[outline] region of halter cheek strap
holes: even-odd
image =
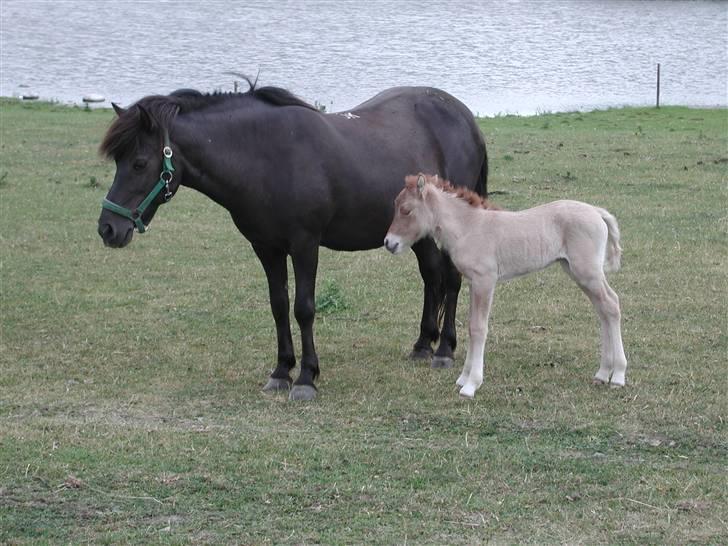
[[[133,222],[139,233],[144,233],[147,229],[142,220],[142,215],[148,207],[164,189],[163,203],[168,202],[173,195],[170,186],[173,176],[174,169],[171,161],[173,154],[170,144],[168,131],[165,128],[164,135],[163,162],[159,180],[150,192],[136,208],[132,210],[115,203],[106,198],[102,202],[102,208],[129,219]]]

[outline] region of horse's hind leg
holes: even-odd
[[[443,305],[443,318],[442,327],[439,344],[432,361],[432,368],[448,368],[452,367],[454,353],[457,343],[455,320],[456,320],[457,301],[462,282],[462,277],[447,253],[442,252],[442,271],[445,281],[445,295]]]
[[[603,384],[610,383],[616,386],[624,386],[627,362],[624,352],[621,331],[621,314],[618,296],[610,287],[603,272],[601,264],[588,267],[576,267],[572,264],[564,264],[564,268],[585,293],[590,300],[596,311],[600,321],[601,343],[601,355],[600,366],[594,377],[594,382]]]
[[[433,353],[431,345],[439,338],[438,323],[438,311],[441,305],[444,295],[441,262],[441,253],[432,239],[426,238],[414,244],[412,248],[417,258],[420,273],[424,283],[424,300],[419,334],[409,358],[429,360]]]

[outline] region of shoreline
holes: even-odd
[[[473,111],[473,116],[477,119],[495,119],[507,117],[518,117],[523,118],[536,117],[548,115],[569,114],[579,113],[584,114],[595,112],[620,110],[624,110],[685,108],[693,110],[710,110],[719,111],[724,110],[728,111],[728,105],[702,105],[680,104],[667,104],[663,103],[658,107],[652,104],[626,104],[595,106],[586,106],[582,108],[558,110],[547,110],[521,113],[517,112],[503,112],[492,114],[481,114]],[[112,110],[111,101],[95,102],[82,102],[76,103],[40,98],[30,100],[12,96],[0,96],[0,105],[11,104],[36,105],[40,108],[55,107],[66,108],[70,110]],[[348,110],[337,111],[327,113],[336,113],[344,112]]]

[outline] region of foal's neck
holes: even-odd
[[[489,212],[485,209],[473,206],[464,200],[435,188],[431,188],[427,196],[433,217],[432,234],[437,242],[446,250],[453,248],[454,244],[464,235],[470,223],[467,219]]]

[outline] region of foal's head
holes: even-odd
[[[421,173],[415,176],[406,176],[405,181],[405,186],[395,200],[395,215],[384,241],[384,245],[392,254],[400,254],[421,239],[427,236],[433,230],[434,217],[426,202],[425,197],[428,189],[426,183],[436,181],[438,176],[428,177]]]

